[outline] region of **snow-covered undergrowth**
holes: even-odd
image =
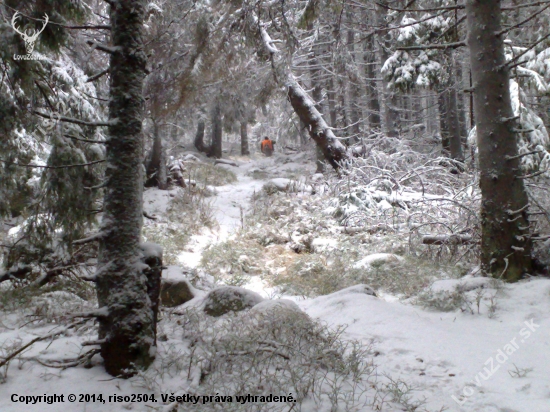
[[[478,213],[480,198],[478,183],[472,171],[459,172],[462,166],[447,158],[423,154],[411,149],[407,141],[387,138],[373,144],[367,151],[367,156],[352,160],[344,176],[334,186],[333,213],[339,218],[342,225],[354,227],[372,228],[383,227],[408,240],[406,249],[409,254],[425,258],[453,262],[476,260],[478,251],[479,231],[479,218]],[[466,249],[453,242],[433,248],[422,245],[423,238],[428,235],[449,237],[453,236],[468,236],[470,240]]]
[[[240,230],[228,241],[210,245],[203,254],[202,269],[215,276],[217,280],[228,284],[243,285],[253,276],[259,276],[282,293],[305,296],[316,296],[330,293],[358,283],[367,283],[379,291],[407,298],[415,295],[436,279],[464,276],[473,266],[478,253],[479,225],[477,213],[479,197],[475,179],[468,173],[457,174],[456,166],[447,159],[422,154],[409,149],[405,141],[376,141],[369,147],[365,158],[353,159],[341,175],[304,175],[289,184],[281,178],[268,181],[263,190],[255,194]],[[360,264],[364,257],[379,253],[387,253],[398,258],[381,259],[365,265]],[[442,244],[424,245],[422,240],[428,235],[452,239]],[[454,235],[469,240],[463,244],[452,241]]]
[[[181,405],[179,411],[195,410],[254,411],[321,410],[340,410],[345,411],[362,410],[377,399],[375,389],[376,378],[370,347],[357,342],[342,339],[342,328],[334,330],[311,319],[297,308],[286,305],[272,305],[259,304],[249,311],[232,314],[219,318],[208,317],[201,310],[191,307],[168,316],[172,319],[176,318],[179,326],[162,329],[162,360],[155,362],[155,366],[139,376],[147,389],[162,393],[162,387],[171,386],[175,394],[221,394],[233,396],[232,403],[215,402]],[[290,400],[269,403],[239,402],[234,394],[291,396]]]
[[[235,159],[239,166],[211,165],[221,185],[208,192],[213,183],[208,177],[191,190],[145,191],[144,211],[157,220],[145,219],[145,237],[164,245],[164,263],[184,265],[187,269],[169,271],[172,281],[184,277],[195,286],[196,298],[183,307],[160,309],[157,359],[150,369],[129,380],[112,380],[104,371],[95,345],[81,345],[98,337],[92,320],[64,329],[75,322],[71,315],[96,307],[92,286],[71,293],[24,288],[22,284],[0,294],[1,313],[0,334],[0,361],[36,338],[63,332],[30,346],[1,367],[0,411],[154,411],[165,412],[194,410],[253,411],[457,411],[522,412],[527,404],[530,411],[547,412],[550,389],[547,373],[549,362],[546,349],[549,336],[550,286],[545,279],[532,279],[511,286],[471,276],[476,274],[478,190],[476,182],[469,173],[455,174],[456,166],[447,160],[406,149],[406,142],[378,141],[367,147],[368,160],[356,159],[349,166],[354,173],[314,175],[312,164],[303,165],[303,154],[254,159]],[[247,311],[210,318],[200,309],[201,298],[216,284],[241,285],[261,292],[263,296],[280,296],[293,300],[290,311],[274,311],[269,299]],[[57,405],[23,405],[10,402],[10,393],[49,393],[154,394],[158,402]],[[517,340],[517,353],[510,354],[498,373],[483,379],[485,362],[533,321],[537,326],[528,339]],[[237,403],[235,395],[292,395],[295,402]],[[426,236],[463,236],[467,243],[422,244]],[[174,403],[170,395],[214,396],[210,403]],[[236,172],[237,180],[219,180],[229,169]],[[231,403],[216,403],[215,395],[234,397]],[[76,281],[62,277],[54,284],[64,287]]]

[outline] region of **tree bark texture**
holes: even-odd
[[[144,269],[148,266],[143,263],[143,254],[140,244],[142,221],[143,184],[142,171],[143,141],[142,127],[144,100],[142,95],[146,58],[143,48],[143,24],[146,2],[142,0],[119,0],[112,3],[110,12],[113,53],[110,62],[110,90],[109,119],[112,124],[109,128],[109,138],[106,143],[107,179],[104,201],[104,214],[102,222],[96,283],[99,306],[99,336],[102,340],[101,352],[107,372],[114,376],[130,377],[139,369],[146,369],[154,359],[156,339],[154,308],[158,301],[158,294],[149,294],[148,281]]]
[[[153,146],[146,165],[146,173],[147,177],[145,185],[147,187],[151,187],[155,186],[160,189],[165,190],[167,186],[166,154],[165,146],[159,128],[158,124],[155,120],[153,123]]]
[[[386,82],[383,82],[383,86],[384,122],[387,136],[392,137],[399,137],[400,117],[398,107],[398,100],[395,92],[388,89]],[[388,0],[380,0],[379,5],[376,5],[378,25],[382,29],[377,36],[378,40],[379,59],[383,64],[390,56],[389,50],[391,50],[391,39],[388,30],[382,30],[390,28],[386,20],[387,8],[383,6],[387,6],[389,4]]]
[[[166,145],[164,140],[161,134],[159,137],[161,149],[160,147],[160,159],[158,171],[158,188],[162,190],[166,190],[168,186],[167,165],[167,156]]]
[[[309,66],[310,86],[312,90],[312,97],[315,107],[320,114],[323,115],[323,110],[321,102],[322,100],[322,88],[320,84],[319,75],[319,71],[317,67],[319,63],[317,59],[315,54],[318,49],[318,47],[314,45],[313,49],[309,55],[309,60],[308,58]],[[325,170],[324,155],[322,150],[316,145],[316,173],[323,173]],[[310,25],[307,29],[311,30],[313,29]]]
[[[328,83],[328,88],[327,95],[329,111],[330,125],[334,128],[338,127],[338,120],[337,107],[336,98],[337,100],[335,81],[332,75]]]
[[[453,51],[449,49],[446,53],[448,60],[448,73],[449,79],[447,91],[447,111],[446,115],[447,119],[447,124],[449,136],[450,154],[452,159],[460,161],[464,161],[464,156],[462,146],[461,132],[459,118],[457,89],[457,77],[454,72],[455,65]]]
[[[294,78],[290,75],[287,82],[288,93],[288,97],[295,112],[303,123],[305,124],[311,138],[320,146],[325,158],[335,170],[340,167],[340,163],[348,158],[347,152],[344,146],[334,135],[315,106],[312,100]]]
[[[460,161],[464,161],[464,157],[460,129],[457,101],[457,91],[453,84],[448,91],[448,100],[447,123],[449,131],[450,150],[451,158]]]
[[[516,135],[513,129],[517,127],[512,110],[509,86],[509,71],[505,63],[503,36],[496,35],[501,29],[501,0],[467,0],[466,5],[468,28],[468,42],[474,91],[474,107],[476,116],[477,140],[479,153],[480,183],[482,195],[481,218],[482,234],[481,257],[482,270],[495,277],[501,277],[509,281],[516,281],[525,273],[532,271],[531,244],[528,215],[528,200],[522,178],[518,180],[519,168],[519,158],[512,158],[518,154]]]
[[[209,147],[205,145],[204,141],[205,127],[205,123],[202,119],[198,123],[197,130],[194,141],[194,145],[198,151],[204,153],[208,153]]]
[[[241,155],[248,155],[250,154],[249,147],[248,135],[247,131],[248,123],[246,120],[241,120],[240,125],[241,147]]]
[[[449,155],[450,151],[450,146],[449,129],[447,121],[448,119],[447,115],[448,107],[448,96],[447,92],[443,86],[438,91],[438,105],[439,117],[440,121],[439,124],[439,128],[441,139],[443,152]]]
[[[325,171],[325,158],[323,153],[320,147],[316,145],[316,173],[324,173]]]
[[[208,157],[213,157],[219,159],[222,157],[222,116],[220,103],[216,101],[212,109],[211,116],[212,131],[211,136],[211,143],[208,152]]]
[[[380,130],[381,126],[380,108],[378,87],[376,67],[376,58],[375,35],[372,34],[363,42],[364,46],[364,57],[366,84],[366,89],[368,109],[368,119],[370,130]],[[364,20],[367,21],[368,12],[363,12]]]
[[[360,139],[361,135],[359,106],[359,101],[361,96],[360,89],[361,80],[356,72],[352,71],[348,75],[349,79],[348,86],[349,91],[348,92],[349,96],[348,100],[349,110],[349,117],[351,124],[350,136],[349,143],[354,144]],[[355,44],[356,40],[355,32],[351,26],[353,19],[354,11],[355,11],[351,5],[347,5],[347,21],[349,26],[347,30],[347,48],[354,66],[356,65]]]
[[[341,162],[349,158],[346,148],[336,137],[323,118],[322,114],[318,111],[313,101],[297,81],[288,67],[285,61],[281,58],[278,50],[274,45],[265,28],[260,25],[259,34],[264,47],[270,58],[275,81],[280,84],[284,84],[287,90],[287,96],[294,111],[307,129],[311,138],[320,146],[326,159],[336,171],[340,166]],[[254,19],[255,27],[257,27],[258,20]]]

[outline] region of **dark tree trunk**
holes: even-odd
[[[160,158],[160,162],[158,170],[158,188],[162,190],[166,190],[168,186],[167,177],[167,156],[165,143],[161,135],[159,138],[161,147]]]
[[[308,135],[306,131],[306,126],[300,119],[299,124],[299,131],[300,145],[303,147],[307,145],[308,141]]]
[[[376,64],[375,35],[371,34],[364,42],[365,49],[364,54],[366,85],[369,128],[375,130],[380,130],[381,126],[380,108],[378,88],[378,84],[376,79],[377,75]],[[367,12],[364,12],[365,21],[368,15]]]
[[[464,156],[462,146],[462,141],[461,137],[457,101],[457,92],[454,84],[448,91],[448,99],[447,122],[450,140],[450,154],[452,159],[460,161],[464,161]]]
[[[165,190],[167,186],[166,155],[166,149],[157,122],[153,120],[153,138],[154,136],[153,146],[150,153],[146,167],[146,175],[147,177],[145,185],[147,187],[152,187],[156,186],[160,189]]]
[[[349,90],[348,106],[349,110],[349,117],[351,125],[349,144],[356,143],[359,139],[361,134],[360,123],[360,115],[358,105],[360,97],[360,89],[361,79],[358,77],[356,72],[352,71],[349,75],[349,80],[348,84]],[[353,61],[353,66],[355,66],[355,32],[352,27],[354,11],[353,7],[351,5],[347,5],[348,9],[346,18],[348,23],[347,38],[347,44],[348,50]]]
[[[360,94],[358,88],[356,84],[351,84],[350,97],[349,102],[350,110],[351,132],[350,143],[357,143],[361,137],[360,116],[358,107],[358,103],[360,99]]]
[[[470,122],[470,129],[473,129],[475,126],[475,124],[474,101],[473,86],[472,74],[471,69],[470,67],[469,76],[469,81],[470,91],[469,96]]]
[[[241,147],[241,155],[248,155],[250,154],[249,147],[248,135],[247,131],[248,123],[246,120],[241,120],[240,125]]]
[[[147,279],[146,285],[148,294],[151,304],[151,308],[153,312],[153,327],[155,334],[154,340],[156,344],[156,336],[158,316],[160,290],[161,286],[162,265],[162,254],[160,249],[159,251],[159,246],[151,243],[146,243],[141,245],[142,253],[142,261],[146,266],[144,273]]]
[[[442,149],[447,156],[450,152],[450,141],[447,112],[448,112],[448,96],[447,92],[445,88],[440,88],[438,91],[438,106],[440,123],[439,124],[440,135],[442,140]]]
[[[197,130],[194,141],[194,145],[196,149],[200,152],[204,153],[208,153],[209,149],[209,147],[205,145],[204,141],[205,127],[205,123],[202,119],[198,123]]]
[[[482,234],[481,257],[482,270],[495,277],[501,277],[509,281],[517,281],[523,274],[532,272],[531,247],[528,214],[529,203],[522,178],[518,178],[520,161],[517,157],[518,151],[516,135],[513,129],[517,126],[512,110],[509,83],[509,70],[505,63],[503,36],[496,36],[501,30],[501,0],[467,0],[466,7],[468,26],[468,42],[474,90],[474,106],[476,115],[477,141],[479,153],[480,185],[482,195],[481,218]]]
[[[212,108],[211,119],[212,126],[211,143],[208,152],[208,157],[214,157],[218,159],[222,157],[222,116],[220,104],[219,102],[216,102]]]
[[[387,86],[384,82],[383,87],[384,93],[383,95],[385,124],[386,134],[390,137],[399,137],[400,120],[398,99],[394,91],[388,90]],[[379,5],[376,6],[377,14],[378,26],[382,29],[378,35],[378,45],[380,60],[382,64],[390,57],[389,52],[392,46],[389,30],[383,30],[390,28],[386,20],[387,8],[383,6],[389,5],[388,0],[380,0]]]
[[[464,94],[463,89],[467,88],[464,86],[464,77],[463,62],[458,57],[455,61],[456,74],[458,99],[457,98],[460,133],[463,145],[465,148],[467,145],[467,138],[469,130],[468,128],[466,112],[467,109],[465,92]]]
[[[447,50],[446,53],[448,60],[448,77],[449,79],[447,93],[447,111],[446,115],[447,119],[446,123],[448,128],[450,154],[451,158],[462,162],[464,160],[464,156],[462,146],[461,131],[459,122],[457,87],[456,82],[457,78],[454,72],[455,64],[454,54],[452,50]]]
[[[316,173],[324,173],[326,168],[325,167],[325,160],[323,152],[319,146],[316,146]]]
[[[336,97],[336,90],[335,82],[332,76],[329,81],[327,95],[328,100],[329,112],[330,123],[331,127],[336,128],[338,119]]]
[[[312,90],[312,99],[314,100],[315,106],[320,113],[323,112],[321,103],[322,101],[322,89],[319,78],[319,70],[317,67],[319,64],[315,54],[318,47],[314,46],[312,51],[310,52],[308,61],[309,65],[309,70],[310,82]]]
[[[109,138],[106,143],[107,179],[103,208],[104,214],[102,223],[96,282],[99,311],[99,336],[102,340],[101,352],[107,372],[112,375],[128,377],[136,373],[136,369],[146,369],[154,359],[154,348],[156,344],[156,322],[154,309],[158,303],[158,295],[150,285],[143,267],[143,253],[140,243],[142,220],[143,187],[142,168],[143,144],[142,126],[144,101],[142,95],[146,58],[143,48],[143,22],[145,15],[145,0],[119,0],[112,3],[110,14],[113,51],[110,62],[110,91],[109,118],[112,124],[109,128]],[[161,253],[157,253],[157,257],[161,258]]]
[[[336,88],[335,92],[337,97],[336,102],[336,125],[339,137],[347,137],[349,133],[348,127],[349,123],[347,113],[346,91],[347,87],[345,68],[343,62],[337,62],[335,69],[337,74],[336,81]],[[346,139],[346,144],[349,144],[349,139]]]

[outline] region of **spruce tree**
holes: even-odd
[[[143,34],[146,2],[142,0],[120,0],[111,4],[110,14],[112,37],[110,68],[110,82],[109,125],[106,156],[107,164],[105,194],[103,208],[104,213],[99,240],[100,247],[96,277],[96,284],[99,307],[99,336],[101,340],[101,352],[107,372],[115,376],[132,376],[137,369],[147,368],[154,359],[154,348],[156,344],[156,310],[158,303],[161,252],[155,248],[144,248],[140,245],[143,214],[142,209],[143,186],[142,167],[143,143],[142,124],[144,112],[143,86],[146,68],[146,57],[143,47]],[[156,263],[156,270],[152,272],[145,261],[152,260]]]
[[[466,4],[468,27],[468,42],[474,91],[474,107],[476,115],[477,141],[479,153],[480,181],[482,196],[481,222],[482,228],[481,263],[484,271],[496,277],[501,277],[509,281],[516,281],[525,273],[532,273],[530,226],[528,216],[529,203],[523,181],[519,176],[519,160],[516,132],[516,120],[512,109],[509,82],[509,68],[505,59],[503,37],[497,34],[501,31],[501,0],[468,0]]]

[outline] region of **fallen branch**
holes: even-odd
[[[116,121],[100,122],[91,122],[59,115],[60,114],[54,113],[50,114],[35,110],[34,109],[33,113],[41,117],[51,120],[59,121],[76,124],[84,126],[97,127],[107,127],[115,125]]]
[[[63,271],[79,267],[88,266],[95,266],[88,263],[80,263],[64,266],[56,267],[49,270],[43,274],[35,281],[29,286],[34,287],[41,287],[45,285],[51,281],[55,277],[63,273]]]
[[[145,211],[143,211],[143,216],[147,218],[148,219],[156,221],[157,219],[157,217],[150,215]]]
[[[52,363],[45,362],[37,358],[32,358],[40,364],[47,367],[54,368],[66,369],[70,367],[75,367],[85,363],[90,362],[91,358],[96,354],[100,353],[100,349],[96,348],[90,350],[76,358],[72,359],[69,359],[61,361],[51,361]]]
[[[395,232],[395,230],[389,226],[384,224],[376,224],[378,225],[367,227],[351,227],[347,226],[338,228],[340,232],[348,234],[366,233],[371,234],[377,233],[381,231],[390,231]]]
[[[7,161],[3,159],[0,159],[0,163],[1,162],[7,165],[11,165],[19,167],[33,168],[54,169],[60,169],[78,167],[83,167],[97,164],[105,162],[105,160],[99,160],[81,164],[75,164],[59,166],[38,165],[34,164],[21,164]]]
[[[222,159],[219,159],[215,160],[214,164],[225,164],[236,167],[239,167],[239,165],[235,162],[228,160]]]
[[[87,82],[92,82],[96,80],[109,73],[110,69],[111,68],[109,68],[89,77],[86,81]]]
[[[455,234],[451,235],[427,235],[422,238],[422,244],[429,245],[463,245],[476,243],[476,242],[471,235],[462,235]]]
[[[46,335],[35,338],[12,353],[6,357],[0,363],[0,367],[3,367],[5,365],[18,355],[31,346],[37,342],[49,339],[58,335],[66,332],[70,329],[84,323],[88,321],[87,319],[75,322],[64,328],[55,332],[51,332]]]
[[[1,283],[8,280],[17,279],[22,279],[32,272],[32,266],[23,265],[21,266],[16,266],[15,268],[11,268],[8,270],[4,272],[0,272],[0,283]]]
[[[88,243],[99,240],[105,236],[105,233],[103,232],[98,232],[88,237],[74,241],[73,240],[73,245],[79,245]]]

